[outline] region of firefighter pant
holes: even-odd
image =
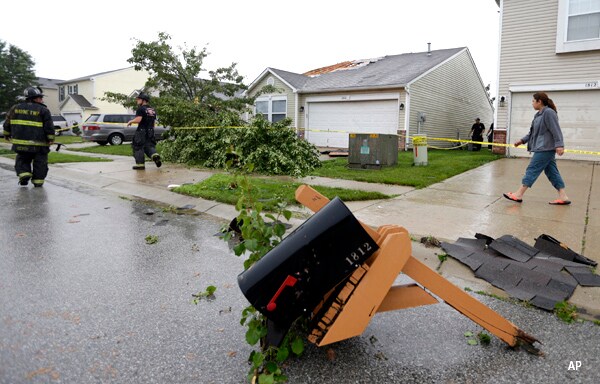
[[[17,176],[21,179],[27,177],[31,178],[32,183],[40,185],[43,184],[48,172],[48,148],[40,148],[40,150],[36,152],[17,152],[15,164],[15,169]]]
[[[153,129],[137,129],[134,136],[132,143],[133,155],[137,165],[145,165],[145,155],[151,158],[156,152],[155,146],[156,142]]]

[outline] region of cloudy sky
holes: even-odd
[[[299,73],[344,61],[405,53],[426,51],[428,41],[434,49],[468,47],[485,85],[491,83],[493,96],[497,74],[499,18],[498,8],[494,0],[429,0],[403,1],[375,0],[356,2],[333,0],[276,1],[272,0],[171,1],[127,1],[105,0],[96,2],[64,0],[3,1],[0,23],[0,39],[27,51],[36,61],[35,72],[40,77],[66,80],[129,66],[127,62],[136,39],[152,41],[157,39],[158,31],[171,34],[173,44],[200,48],[207,46],[210,55],[205,62],[205,68],[210,70],[236,63],[247,84],[251,83],[267,66]]]

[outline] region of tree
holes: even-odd
[[[0,112],[5,112],[17,101],[17,97],[23,95],[23,92],[27,87],[36,84],[36,77],[33,68],[35,63],[32,58],[28,53],[13,45],[9,45],[0,39]]]
[[[199,50],[195,48],[180,47],[174,51],[169,42],[171,36],[164,32],[160,32],[156,41],[148,42],[137,40],[131,56],[128,60],[136,70],[146,70],[150,75],[144,89],[158,91],[160,96],[152,99],[152,104],[156,109],[162,123],[173,127],[209,125],[242,125],[241,113],[252,104],[254,100],[240,96],[246,87],[243,83],[243,77],[238,74],[235,62],[231,66],[210,71],[203,69],[203,61],[208,55],[206,48]],[[126,95],[111,93],[106,93],[106,99],[132,107]],[[208,72],[208,79],[200,79],[201,72]]]

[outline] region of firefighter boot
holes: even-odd
[[[143,164],[135,164],[132,168],[132,169],[137,170],[145,170],[145,164],[141,163]]]
[[[152,159],[155,163],[158,168],[160,168],[162,164],[160,155],[157,153],[156,153],[152,155]]]
[[[30,179],[31,179],[32,175],[32,174],[28,172],[25,172],[18,175],[19,179],[19,180],[18,184],[22,186],[27,186]]]

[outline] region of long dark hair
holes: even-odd
[[[557,112],[557,108],[552,99],[551,100],[545,92],[537,92],[533,94],[533,98],[537,101],[541,100],[544,106],[548,106],[556,112]]]

